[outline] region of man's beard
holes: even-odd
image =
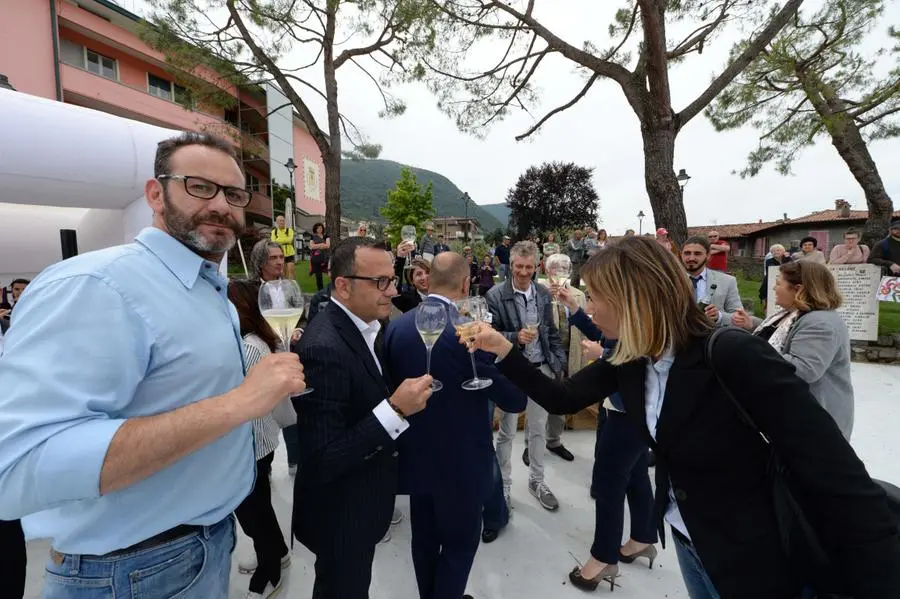
[[[164,191],[163,195],[165,210],[163,217],[169,234],[189,248],[197,253],[225,254],[236,244],[237,238],[243,228],[244,222],[239,223],[229,216],[224,216],[214,212],[189,216],[179,210],[170,202],[167,192]],[[208,239],[196,230],[203,223],[219,224],[226,227],[232,231],[233,235]]]
[[[692,267],[685,263],[685,267],[689,274],[696,275],[702,272],[706,266],[708,260],[705,260]]]

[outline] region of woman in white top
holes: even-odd
[[[288,397],[275,410],[252,422],[254,433],[257,468],[255,485],[250,494],[235,511],[239,523],[244,531],[253,541],[257,564],[238,564],[243,573],[254,571],[250,581],[247,599],[266,599],[277,594],[281,586],[281,570],[290,564],[289,551],[271,502],[270,475],[274,452],[278,445],[281,426],[290,423],[291,416],[297,419]],[[258,306],[259,281],[233,281],[229,284],[228,295],[237,310],[244,345],[245,365],[247,371],[277,347],[280,342],[276,334],[263,318]]]

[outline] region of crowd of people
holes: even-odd
[[[134,596],[163,599],[227,599],[236,524],[253,540],[254,558],[237,566],[249,575],[247,599],[269,599],[280,592],[295,539],[315,554],[314,599],[368,598],[376,546],[389,538],[397,494],[409,495],[413,574],[422,599],[467,599],[467,582],[480,544],[495,542],[510,520],[513,444],[524,412],[525,490],[549,513],[562,509],[545,475],[545,459],[575,460],[563,442],[566,415],[600,404],[590,491],[595,506],[595,530],[587,561],[567,574],[572,585],[586,591],[615,587],[621,564],[654,565],[660,543],[672,542],[691,599],[887,598],[900,596],[900,530],[883,488],[869,476],[849,444],[854,410],[847,328],[835,311],[843,302],[830,271],[818,259],[778,260],[777,313],[764,321],[745,310],[727,266],[728,246],[714,232],[674,245],[665,232],[610,241],[605,231],[575,231],[567,242],[504,239],[487,258],[452,251],[430,228],[417,243],[403,242],[393,251],[362,232],[334,244],[320,223],[313,228],[311,267],[319,288],[285,352],[256,302],[261,284],[296,275],[291,230],[282,222],[250,251],[249,278],[228,281],[218,266],[242,230],[250,196],[230,144],[206,134],[186,133],[160,143],[146,195],[154,221],[129,244],[71,258],[12,286],[6,310],[14,310],[0,358],[0,577],[11,598],[24,594],[24,535],[51,539],[42,596],[52,599]],[[294,486],[290,539],[285,538],[272,505],[269,475],[282,437]],[[415,318],[425,310],[446,312],[448,325],[435,341],[442,359],[428,363]],[[460,304],[474,293],[483,296],[485,316],[458,336],[454,328]],[[540,278],[541,264],[551,257],[572,269],[568,284]],[[900,222],[868,259],[891,260],[900,241]],[[464,389],[473,368],[491,387]],[[631,521],[623,543],[625,501]],[[856,256],[849,247],[837,260]]]

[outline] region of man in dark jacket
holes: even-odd
[[[538,251],[535,243],[526,241],[515,244],[510,251],[511,275],[506,282],[494,286],[485,296],[491,313],[493,327],[503,333],[505,337],[520,347],[533,367],[552,379],[564,373],[567,362],[565,352],[560,339],[559,332],[554,324],[552,298],[547,288],[532,281],[538,259]],[[548,417],[547,411],[529,399],[527,410],[527,447],[530,472],[528,490],[546,510],[555,511],[559,506],[558,500],[544,481],[544,456],[547,444],[546,426]],[[504,412],[501,417],[500,430],[497,442],[497,453],[503,475],[505,494],[508,500],[511,483],[511,464],[512,442],[516,434],[518,415]],[[531,327],[526,326],[529,322],[538,324]]]
[[[884,276],[896,276],[900,275],[900,220],[895,220],[891,223],[889,236],[875,245],[872,249],[868,262],[882,267],[882,272]]]
[[[374,241],[360,236],[343,240],[332,252],[333,291],[328,306],[316,316],[301,339],[298,349],[312,393],[294,399],[298,414],[300,457],[295,487],[292,530],[297,539],[316,555],[313,599],[367,599],[375,548],[390,526],[397,486],[396,440],[409,426],[405,418],[422,410],[431,394],[431,376],[394,382],[389,379],[376,339],[381,328],[380,321],[389,315],[396,289],[390,253],[374,247]]]
[[[526,396],[497,373],[493,357],[480,351],[475,354],[479,376],[493,379],[493,386],[477,391],[462,390],[462,383],[473,375],[467,349],[458,342],[450,315],[456,313],[454,302],[466,297],[470,286],[466,264],[459,254],[447,252],[434,257],[430,279],[430,294],[422,302],[448,314],[447,323],[435,346],[441,358],[432,362],[431,373],[445,385],[429,402],[428,409],[409,418],[410,430],[398,439],[400,476],[399,483],[400,493],[409,494],[413,562],[421,599],[460,599],[463,595],[479,543],[483,503],[491,489],[493,467],[496,462],[493,450],[491,428],[485,424],[485,415],[492,397],[505,410],[518,413],[526,408]],[[385,338],[385,362],[392,379],[398,380],[419,376],[426,371],[426,353],[422,348],[414,313],[407,313],[389,325]]]

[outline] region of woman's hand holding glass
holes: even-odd
[[[514,345],[508,340],[498,331],[486,323],[478,323],[469,330],[467,335],[460,337],[460,343],[464,344],[470,351],[481,350],[497,355],[501,359],[506,357]]]
[[[744,309],[738,309],[731,317],[731,325],[737,327],[742,328],[749,331],[752,330],[752,319]]]
[[[599,343],[585,339],[581,341],[582,358],[591,361],[599,359],[603,356],[604,350],[603,346]]]
[[[551,283],[551,291],[556,299],[569,309],[573,313],[580,309],[575,300],[572,289],[567,285],[558,285],[554,283]]]

